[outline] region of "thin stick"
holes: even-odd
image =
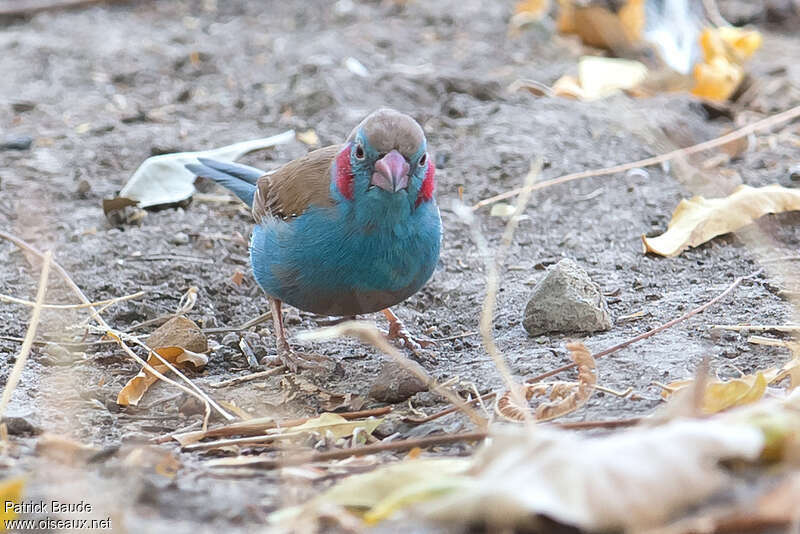
[[[243,436],[257,434],[272,428],[283,428],[295,426],[305,423],[315,417],[306,417],[292,420],[279,421],[269,418],[263,418],[237,422],[232,424],[203,431],[179,433],[174,433],[166,439],[158,438],[159,442],[165,442],[174,437],[180,441],[180,438],[192,438],[198,440],[210,437],[222,437],[239,435]],[[384,415],[392,411],[392,406],[349,412],[343,412],[336,414],[348,420]]]
[[[681,316],[659,326],[646,332],[595,354],[594,355],[595,360],[613,353],[652,336],[686,320],[704,311],[725,298],[743,281],[754,277],[760,274],[763,270],[759,270],[749,275],[740,277],[733,282],[721,293],[713,299]],[[575,363],[571,363],[544,373],[532,378],[526,380],[526,383],[535,383],[575,367]]]
[[[237,377],[219,382],[207,384],[209,387],[216,388],[221,388],[236,385],[257,379],[271,376],[277,374],[286,370],[285,366],[280,366],[264,371],[254,373],[243,376]]]
[[[252,327],[267,321],[273,317],[271,311],[263,314],[242,324],[242,325],[234,327],[207,328],[202,330],[205,334],[214,333],[218,333],[237,332],[246,330]]]
[[[87,306],[93,318],[103,327],[107,336],[114,338],[128,355],[158,378],[178,388],[201,401],[206,408],[206,416],[204,420],[204,426],[206,425],[210,412],[211,405],[228,421],[235,419],[220,407],[183,374],[162,358],[163,362],[180,377],[191,385],[191,389],[164,375],[137,355],[124,341],[121,337],[122,333],[111,328],[108,324],[99,314],[94,306]],[[58,262],[52,261],[52,266],[83,303],[91,304],[91,302]],[[0,230],[0,237],[10,241],[23,249],[43,259],[44,254],[23,240]]]
[[[676,158],[693,154],[717,147],[759,131],[773,127],[800,117],[800,105],[785,111],[750,124],[720,137],[688,147],[674,150],[664,154],[628,163],[605,168],[578,172],[565,175],[553,179],[542,181],[532,185],[514,189],[480,201],[473,206],[472,210],[477,210],[488,205],[516,196],[526,191],[530,192],[559,184],[581,179],[611,175],[638,168],[658,165]]]
[[[415,448],[423,448],[465,441],[483,441],[489,434],[484,431],[473,432],[435,436],[368,445],[361,447],[325,452],[291,456],[283,459],[257,459],[244,465],[227,464],[217,462],[210,464],[214,467],[257,467],[267,469],[272,469],[285,466],[292,466],[347,458],[353,456],[363,456],[388,451],[409,450]]]
[[[44,309],[82,309],[94,306],[100,306],[109,305],[138,298],[146,294],[145,290],[136,293],[110,299],[88,303],[63,305],[59,304],[44,304],[40,307]],[[5,302],[18,304],[31,307],[35,306],[35,302],[17,298],[11,296],[0,294],[0,301]]]
[[[747,332],[754,331],[759,332],[772,330],[782,332],[796,332],[800,331],[800,325],[712,325],[710,330],[721,330]]]
[[[41,340],[34,340],[33,344],[37,346],[46,345],[56,345],[64,347],[80,348],[110,344],[116,344],[116,342],[111,340],[105,340],[90,342],[64,342]],[[23,342],[25,338],[14,336],[0,335],[0,340],[5,340],[17,342]]]
[[[76,8],[76,7],[94,5],[92,4],[110,3],[109,0],[26,0],[16,5],[5,7],[0,7],[0,16],[15,16],[30,15],[49,10]]]
[[[298,338],[310,340],[329,339],[347,336],[355,337],[373,346],[390,357],[396,362],[413,375],[429,389],[442,396],[465,413],[476,426],[484,429],[487,425],[487,420],[462,399],[450,390],[442,387],[436,380],[430,377],[420,365],[410,361],[399,350],[389,343],[385,335],[372,324],[361,321],[347,321],[338,325],[301,333]]]
[[[39,322],[42,307],[46,293],[52,257],[52,251],[48,250],[44,255],[41,274],[35,302],[30,322],[19,354],[6,383],[0,402],[0,421],[17,385],[31,349]]]
[[[445,409],[422,418],[413,418],[407,417],[403,418],[403,421],[418,424],[425,423],[431,421],[458,411],[458,407],[452,406]],[[481,396],[464,402],[470,406],[477,404],[481,404],[485,401],[497,396],[497,392],[491,391]]]
[[[287,466],[293,466],[362,456],[390,451],[409,450],[415,448],[424,448],[466,441],[481,441],[488,437],[488,432],[482,431],[454,434],[449,434],[379,443],[355,448],[324,452],[291,456],[283,459],[256,459],[245,464],[227,464],[217,461],[209,465],[213,467],[255,467],[270,469]],[[578,430],[600,428],[610,429],[633,426],[640,422],[641,418],[631,418],[613,420],[568,422],[556,424],[548,423],[547,426],[556,426],[563,429],[573,429]]]

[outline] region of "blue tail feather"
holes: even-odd
[[[265,174],[262,170],[249,166],[230,162],[226,162],[205,158],[198,158],[198,161],[203,165],[230,175],[255,185],[258,179]]]
[[[186,168],[197,176],[211,179],[230,190],[250,207],[252,207],[256,186],[257,179],[264,174],[261,170],[250,167],[203,158],[197,163],[185,164]]]

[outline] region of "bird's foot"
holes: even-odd
[[[302,369],[310,369],[316,371],[325,371],[329,372],[335,369],[336,363],[331,359],[322,355],[310,353],[298,352],[294,351],[287,343],[278,347],[277,357],[270,358],[268,364],[274,366],[285,365],[291,372],[295,373]]]
[[[389,339],[395,341],[400,347],[408,349],[418,359],[427,360],[431,358],[428,352],[424,349],[434,344],[434,340],[415,337],[410,334],[403,323],[399,320],[390,323],[390,327],[387,336]]]

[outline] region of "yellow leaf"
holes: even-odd
[[[547,14],[550,6],[550,0],[520,0],[516,5],[514,11],[516,15],[524,14],[531,17],[540,18]]]
[[[691,92],[697,96],[711,100],[720,101],[727,100],[737,89],[744,77],[744,70],[740,65],[730,62],[725,56],[718,56],[705,63],[700,63],[694,66],[693,74],[695,81],[695,85]]]
[[[704,62],[695,65],[694,72],[695,86],[692,93],[703,98],[719,101],[727,100],[736,90],[744,78],[744,70],[742,65],[762,44],[762,37],[759,32],[730,27],[707,28],[702,31],[700,37],[700,45],[703,51]]]
[[[738,230],[764,215],[800,209],[800,190],[786,188],[779,185],[772,185],[759,188],[741,185],[729,197],[714,199],[709,199],[699,196],[682,200],[676,209],[665,233],[659,236],[650,238],[643,236],[644,251],[668,257],[676,256],[688,248],[695,247],[708,241],[717,236]]]
[[[0,531],[5,531],[5,521],[16,519],[17,514],[12,506],[5,504],[8,503],[20,504],[25,481],[23,477],[15,477],[0,481],[0,504],[3,504],[0,508]]]
[[[625,89],[629,89],[638,85],[646,78],[648,70],[645,65],[637,61],[624,59],[584,56],[579,60],[578,69],[578,79],[583,92],[582,99],[590,100],[605,97]]]
[[[766,391],[769,380],[768,375],[774,375],[771,370],[764,372],[759,372],[754,375],[748,375],[741,378],[728,381],[710,381],[706,386],[703,396],[702,411],[707,414],[713,414],[734,407],[752,403],[761,399]],[[667,384],[661,396],[666,398],[674,393],[691,385],[695,380],[682,380]]]
[[[359,427],[364,428],[367,433],[371,435],[384,419],[379,418],[364,420],[348,420],[340,415],[332,413],[323,413],[318,417],[310,420],[300,425],[286,428],[289,431],[310,431],[324,433],[331,432],[336,439],[349,436]]]
[[[645,9],[644,0],[628,0],[616,13],[597,5],[580,6],[575,4],[574,0],[559,0],[559,13],[556,25],[559,32],[567,34],[575,34],[579,36],[584,44],[617,52],[631,48],[641,38],[645,23]]]

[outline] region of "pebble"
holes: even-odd
[[[535,336],[549,332],[562,332],[569,333],[602,331],[610,329],[612,322],[606,301],[599,287],[577,263],[570,259],[563,259],[549,269],[542,279],[534,287],[524,312],[523,326],[530,335]]]
[[[427,390],[427,386],[415,376],[410,373],[404,366],[392,360],[385,360],[379,375],[371,387],[369,393],[370,397],[381,402],[391,403],[393,404],[403,402],[417,393]],[[415,362],[408,360],[405,365],[417,366],[421,370],[421,366]]]
[[[185,245],[189,243],[190,239],[186,233],[182,232],[178,232],[170,236],[168,240],[170,244],[177,245]]]
[[[4,138],[0,143],[0,150],[28,150],[32,145],[34,140],[33,137],[25,135],[21,135],[17,136],[9,136]]]
[[[796,165],[792,167],[789,170],[790,179],[794,181],[800,181],[800,165]]]

